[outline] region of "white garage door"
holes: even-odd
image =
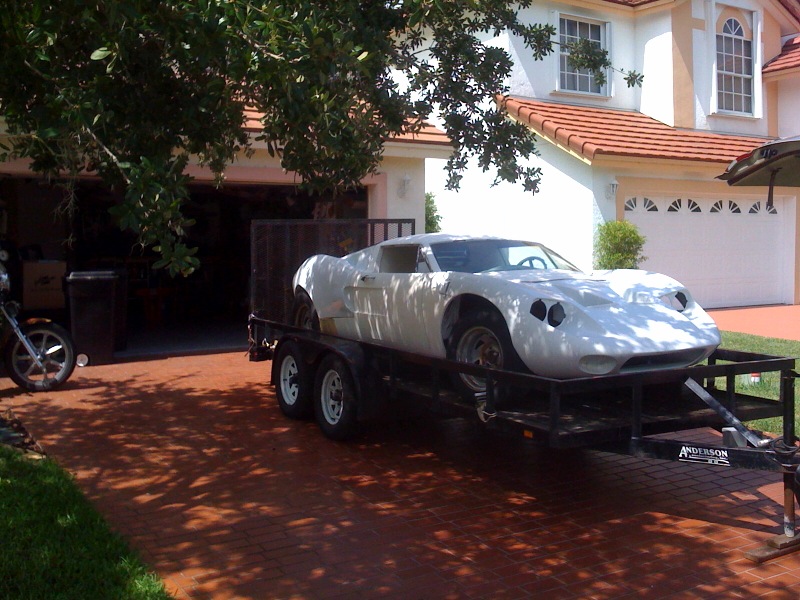
[[[774,208],[768,211],[765,201],[754,199],[696,199],[669,197],[638,196],[626,199],[625,215],[647,239],[644,251],[647,258],[640,267],[670,275],[688,287],[701,305],[708,308],[765,304],[792,303],[793,269],[791,249],[794,245],[793,218],[783,213],[788,203],[776,198]]]

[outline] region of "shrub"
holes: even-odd
[[[442,218],[438,213],[437,207],[435,201],[435,195],[429,192],[425,194],[425,233],[435,233],[441,230],[440,222]]]
[[[594,246],[594,266],[598,270],[626,268],[633,269],[638,268],[639,263],[647,258],[642,253],[646,239],[633,224],[627,221],[608,221],[598,226]]]

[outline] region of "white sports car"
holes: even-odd
[[[542,244],[489,237],[461,237],[445,234],[424,234],[390,240],[341,258],[316,254],[304,262],[293,277],[295,324],[358,340],[373,342],[427,355],[558,378],[582,377],[690,365],[705,359],[721,342],[716,325],[680,283],[664,275],[636,270],[617,270],[585,274]],[[484,388],[483,379],[461,375],[461,391],[476,392]]]

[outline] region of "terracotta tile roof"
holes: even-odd
[[[778,3],[782,6],[800,23],[800,0],[778,0]],[[634,8],[641,6],[645,6],[659,1],[661,0],[603,0],[604,2]]]
[[[784,43],[781,53],[766,63],[762,71],[764,75],[800,68],[800,35]]]
[[[405,133],[388,140],[392,142],[414,143],[430,145],[447,146],[452,147],[452,143],[444,131],[430,124],[425,123],[417,134]],[[261,131],[261,125],[260,123],[261,113],[253,109],[245,109],[245,128],[248,132],[257,133]]]
[[[588,160],[593,160],[600,155],[626,157],[727,163],[739,156],[766,142],[768,138],[724,134],[674,128],[639,112],[554,103],[515,97],[506,97],[504,101],[509,114],[517,120],[531,127],[537,134],[563,145]]]
[[[608,3],[626,6],[634,7],[651,4],[660,0],[602,0]]]

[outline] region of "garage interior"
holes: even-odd
[[[65,211],[65,189],[35,178],[8,177],[0,179],[0,245],[9,252],[8,270],[11,278],[12,297],[23,303],[24,316],[46,316],[69,326],[70,313],[64,277],[75,271],[113,271],[124,286],[124,340],[117,340],[114,356],[122,359],[155,354],[246,348],[246,325],[250,307],[250,222],[256,219],[336,219],[367,218],[367,189],[357,190],[335,198],[310,195],[291,185],[227,184],[220,188],[204,183],[192,183],[183,213],[196,222],[187,232],[186,245],[197,248],[201,267],[189,277],[171,277],[162,269],[152,268],[159,257],[151,250],[140,248],[133,233],[121,230],[108,210],[122,199],[98,181],[82,180],[75,186],[76,211]]]

